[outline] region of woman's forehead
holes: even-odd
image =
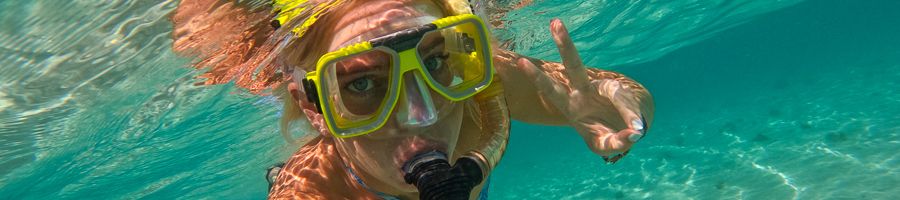
[[[405,0],[399,1],[374,0],[370,1],[365,1],[343,10],[345,14],[338,19],[333,29],[334,37],[329,46],[329,51],[335,50],[351,42],[358,42],[389,34],[394,32],[428,23],[435,19],[443,17],[443,15],[440,7],[430,0]]]

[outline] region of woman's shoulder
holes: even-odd
[[[345,199],[350,198],[349,194],[350,188],[347,184],[346,177],[341,176],[343,168],[341,164],[332,140],[320,137],[317,137],[302,147],[290,157],[277,177],[269,192],[269,199]]]

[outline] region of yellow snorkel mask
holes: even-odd
[[[408,119],[413,123],[426,125],[434,122],[435,105],[431,100],[430,92],[412,89],[404,84],[426,85],[434,92],[451,101],[461,101],[469,98],[487,88],[493,80],[493,69],[489,36],[485,26],[480,18],[471,14],[463,14],[435,20],[430,23],[399,31],[395,33],[348,45],[338,50],[330,52],[319,58],[315,71],[304,74],[295,74],[295,79],[300,81],[309,101],[314,103],[322,114],[329,130],[337,137],[346,138],[370,133],[384,126],[402,95],[421,95],[426,102],[408,102],[422,105],[420,109],[411,109],[407,111],[416,115],[415,119]]]

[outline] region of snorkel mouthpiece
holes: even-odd
[[[458,159],[455,165],[451,167],[446,157],[443,153],[433,151],[427,153],[421,154],[406,163],[403,169],[406,174],[404,176],[406,183],[415,185],[419,192],[420,199],[426,200],[437,199],[468,199],[473,188],[481,182],[483,178],[481,169],[477,162],[471,158],[466,156]]]

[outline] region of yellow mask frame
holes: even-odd
[[[367,134],[377,130],[384,126],[396,105],[403,87],[401,77],[407,72],[414,71],[421,77],[425,77],[425,82],[431,90],[452,101],[461,101],[467,99],[484,90],[491,84],[495,72],[492,61],[492,53],[487,29],[483,22],[478,16],[470,14],[462,14],[438,19],[430,23],[403,30],[387,35],[349,45],[338,50],[327,53],[319,58],[315,71],[307,73],[304,77],[294,77],[300,81],[309,101],[315,104],[318,112],[322,114],[328,128],[336,137],[345,138]],[[390,55],[391,63],[390,71],[391,75],[390,86],[383,100],[374,113],[360,119],[356,119],[345,117],[339,112],[334,99],[341,97],[333,92],[341,88],[334,88],[334,76],[328,76],[334,73],[335,63],[343,59],[374,51],[380,51]],[[422,40],[423,36],[436,31],[461,33],[471,40],[464,47],[472,51],[450,58],[465,63],[463,72],[464,79],[449,85],[440,83],[431,76],[423,64],[422,59],[415,44]]]

